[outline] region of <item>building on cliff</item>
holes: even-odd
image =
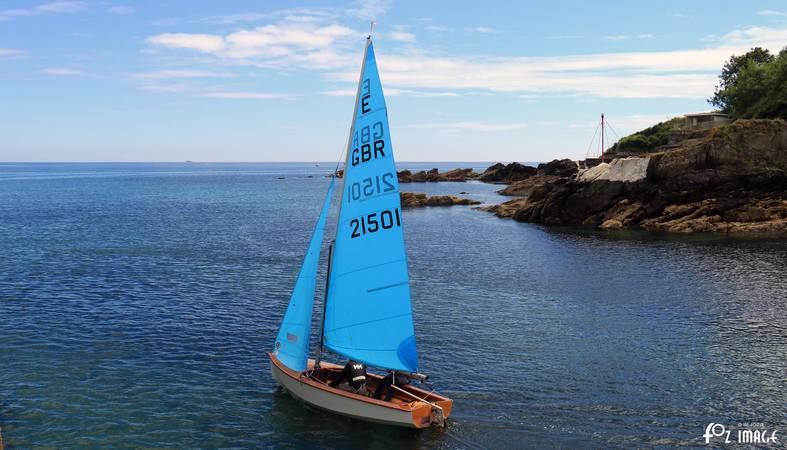
[[[688,119],[686,126],[692,130],[699,130],[713,128],[730,123],[730,119],[728,115],[720,112],[701,112],[703,113],[687,114],[684,116]]]

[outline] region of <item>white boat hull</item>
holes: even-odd
[[[430,401],[428,402],[417,401],[414,397],[411,403],[397,404],[376,399],[330,387],[307,376],[305,372],[294,372],[279,362],[270,352],[272,374],[278,383],[294,397],[306,403],[331,412],[362,420],[392,425],[415,428],[426,428],[437,422],[443,423],[450,413],[452,401],[443,397],[428,393],[412,387],[407,388],[408,392]],[[332,364],[322,363],[323,367],[342,368]],[[314,363],[310,361],[310,366]]]

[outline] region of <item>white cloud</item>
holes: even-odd
[[[17,17],[26,17],[47,14],[72,13],[80,12],[88,10],[87,2],[79,1],[56,1],[54,2],[45,3],[29,8],[25,8],[0,10],[0,21],[8,20]]]
[[[409,125],[408,128],[412,128],[433,129],[455,131],[460,130],[486,132],[500,132],[520,130],[527,128],[529,125],[525,123],[493,123],[471,122],[456,122],[454,123],[415,124],[413,125]]]
[[[195,22],[202,23],[224,25],[233,24],[243,22],[249,22],[260,21],[272,17],[267,13],[240,13],[238,14],[216,16],[212,16],[199,19]]]
[[[787,29],[781,29],[762,27],[751,27],[749,28],[736,30],[719,37],[711,36],[704,39],[707,41],[712,41],[716,40],[724,43],[735,44],[755,44],[763,42],[772,42],[777,41],[787,45]]]
[[[584,37],[585,36],[577,35],[554,35],[556,36],[551,36],[546,39],[552,40],[556,40],[583,39]]]
[[[437,97],[456,97],[459,95],[455,92],[435,91],[411,90],[407,89],[385,88],[383,93],[388,96],[393,96],[416,97],[422,98]]]
[[[252,12],[205,17],[195,20],[196,23],[227,25],[246,22],[257,22],[265,20],[278,19],[286,18],[295,21],[309,21],[330,20],[336,18],[337,14],[332,10],[325,8],[320,9],[316,8],[291,8],[270,12],[262,13]]]
[[[416,41],[415,35],[411,33],[402,31],[393,31],[385,35],[385,38],[390,40],[404,42],[409,42],[411,43]]]
[[[397,96],[408,97],[426,98],[433,97],[456,97],[460,94],[453,92],[413,90],[407,89],[385,88],[383,93],[388,97],[393,97]],[[337,89],[325,91],[322,92],[323,95],[331,97],[353,97],[357,94],[357,89],[348,88],[346,89]]]
[[[433,32],[441,33],[453,31],[452,29],[444,26],[432,25],[430,25],[426,27],[427,30]]]
[[[347,14],[360,19],[369,20],[379,19],[390,9],[392,1],[390,0],[358,0],[347,10]]]
[[[325,91],[322,92],[323,95],[331,97],[353,97],[357,94],[357,89],[347,88],[345,89],[337,89]]]
[[[174,33],[165,33],[148,38],[148,42],[156,45],[179,49],[188,49],[208,53],[217,53],[221,51],[225,48],[225,42],[221,36],[202,34]]]
[[[87,10],[87,6],[85,2],[79,1],[57,1],[39,5],[34,9],[42,12],[53,13],[70,13],[79,12]]]
[[[787,12],[778,11],[772,10],[762,10],[756,12],[756,15],[765,16],[774,16],[787,17]]]
[[[113,14],[123,15],[127,15],[132,14],[136,11],[135,8],[129,6],[121,5],[116,5],[118,6],[113,6],[109,7],[106,11]]]
[[[143,91],[158,93],[181,93],[190,91],[190,86],[186,84],[182,83],[175,83],[173,84],[154,84],[144,85],[139,88]]]
[[[225,99],[242,99],[265,100],[290,100],[298,97],[300,95],[279,93],[255,92],[209,92],[198,94],[198,96],[203,97]]]
[[[711,94],[721,67],[731,55],[746,52],[753,44],[779,51],[787,39],[787,29],[752,27],[733,31],[721,37],[714,37],[708,47],[685,50],[605,53],[548,57],[459,56],[451,57],[425,52],[410,46],[404,49],[386,47],[378,52],[378,61],[389,95],[427,96],[501,92],[535,95],[557,93],[593,97],[620,98],[677,98],[704,99]],[[225,35],[188,34],[176,33],[153,36],[147,41],[160,47],[187,49],[217,57],[216,64],[245,65],[291,71],[296,70],[320,71],[332,82],[346,83],[348,90],[340,86],[324,95],[354,95],[361,38],[364,34],[336,24],[321,24],[307,21],[295,22],[286,20],[250,30],[241,30]],[[639,38],[649,38],[646,33]]]
[[[84,71],[74,69],[66,68],[45,68],[40,71],[41,74],[52,76],[82,76],[86,75]]]
[[[603,37],[604,40],[615,41],[621,41],[630,39],[633,36],[625,35],[609,35]],[[655,38],[655,35],[648,33],[642,33],[644,34],[639,34],[634,37],[641,39],[651,39]]]
[[[712,93],[718,72],[730,55],[745,52],[753,43],[778,51],[786,40],[784,30],[761,28],[751,28],[730,33],[723,44],[701,49],[654,52],[611,53],[550,57],[511,57],[505,58],[471,57],[450,58],[414,53],[379,55],[378,60],[388,86],[405,89],[447,89],[453,91],[464,89],[531,94],[550,92],[571,93],[601,97],[644,98],[705,98]],[[355,81],[355,73],[333,73],[334,78],[350,83]]]
[[[0,48],[0,59],[11,59],[20,58],[28,56],[28,52],[24,50],[20,49],[6,48]]]
[[[299,21],[289,17],[282,21],[249,30],[240,30],[225,35],[169,33],[148,37],[147,42],[156,46],[177,49],[187,49],[209,54],[236,64],[245,64],[263,67],[275,67],[288,70],[295,68],[330,69],[349,66],[347,57],[338,53],[353,43],[360,47],[360,38],[363,34],[346,27],[335,24],[322,25],[308,21]],[[353,35],[359,38],[357,42],[352,39]]]
[[[473,28],[469,28],[467,31],[486,34],[500,33],[500,31],[492,28],[481,26]]]
[[[232,77],[233,75],[227,72],[216,72],[200,70],[195,70],[179,69],[177,70],[161,70],[149,72],[132,74],[131,77],[135,79],[146,80],[154,80],[178,78],[199,78],[222,77]]]

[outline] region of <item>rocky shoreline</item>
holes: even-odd
[[[436,169],[414,173],[405,170],[399,173],[400,183],[439,181],[479,181],[509,185],[498,193],[518,198],[496,205],[479,208],[505,218],[548,225],[579,225],[610,229],[639,228],[653,231],[682,233],[705,232],[787,232],[787,122],[777,120],[741,120],[673,144],[668,148],[638,157],[619,158],[587,169],[570,160],[556,160],[534,168],[517,163],[493,165],[480,174],[468,169],[457,169],[441,174]]]
[[[401,192],[400,197],[402,208],[408,208],[432,206],[474,205],[482,204],[481,202],[476,200],[449,195],[429,196],[423,193]]]

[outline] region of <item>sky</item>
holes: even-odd
[[[118,0],[30,1],[0,0],[0,162],[264,161],[336,161],[346,142],[365,38],[373,18],[375,50],[387,102],[394,151],[397,161],[544,161],[566,157],[578,159],[597,154],[600,146],[592,141],[601,113],[605,114],[617,138],[680,114],[712,110],[706,99],[712,95],[721,66],[731,56],[758,45],[777,51],[787,44],[787,1],[722,2],[718,1],[606,2],[570,1],[432,1],[388,0],[309,2],[262,0],[195,1],[191,0],[129,1]]]

